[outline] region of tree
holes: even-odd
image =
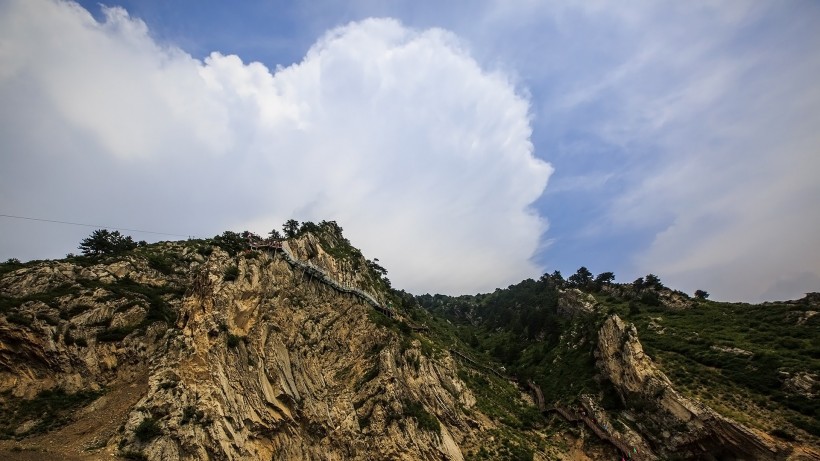
[[[286,238],[292,238],[296,236],[299,229],[299,222],[293,219],[289,219],[284,223],[283,227],[283,231]]]
[[[341,237],[343,230],[341,226],[339,226],[337,222],[332,220],[328,221],[324,220],[319,223],[319,227],[329,231],[337,236]]]
[[[585,267],[583,266],[578,269],[576,273],[572,275],[567,279],[570,285],[574,287],[583,288],[588,286],[592,280],[592,273]]]
[[[388,271],[383,267],[377,263],[378,259],[377,258],[373,261],[367,260],[366,262],[369,268],[381,276],[385,276],[386,275]]]
[[[83,255],[96,255],[113,254],[134,249],[137,245],[130,236],[124,236],[118,231],[111,232],[106,229],[97,229],[90,236],[82,240],[78,248],[82,251]]]
[[[306,221],[302,222],[296,235],[300,236],[306,233],[310,233],[317,234],[321,231],[321,228],[312,221]]]
[[[664,287],[659,277],[651,273],[645,276],[645,286],[651,288],[659,289],[663,289]]]
[[[643,277],[638,277],[632,284],[633,288],[637,291],[640,291],[644,288],[645,284],[644,279]]]
[[[273,228],[268,235],[270,240],[280,240],[282,239],[282,235],[278,230],[274,229]]]
[[[565,281],[560,271],[556,270],[551,274],[544,273],[539,280],[543,282],[547,283],[555,287],[563,287]]]
[[[703,300],[707,299],[710,296],[708,292],[703,290],[698,289],[694,292],[694,296],[698,299]]]
[[[600,290],[603,285],[607,285],[611,284],[614,280],[615,276],[613,272],[603,272],[596,277],[593,283],[596,290]]]
[[[230,256],[234,256],[243,251],[247,250],[249,246],[247,239],[242,234],[230,231],[226,231],[221,235],[215,236],[213,239],[214,244],[230,254]]]

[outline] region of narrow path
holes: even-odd
[[[249,240],[251,249],[256,250],[270,249],[274,251],[280,250],[286,260],[293,266],[301,269],[310,275],[340,292],[355,295],[367,302],[377,310],[392,318],[396,316],[392,308],[381,304],[371,294],[345,283],[340,283],[319,267],[308,261],[302,261],[295,257],[286,241],[278,242],[257,243]],[[583,421],[599,438],[612,444],[625,456],[631,455],[631,449],[626,444],[610,435],[589,418],[578,414],[567,408],[558,406],[552,409],[556,411],[569,421]],[[451,353],[477,367],[505,380],[518,381],[513,378],[505,375],[494,368],[481,364],[455,349],[448,349]],[[535,395],[539,410],[543,413],[547,411],[542,391],[533,381],[528,380],[527,384]],[[416,325],[405,320],[406,324],[414,331],[426,331],[429,327]]]
[[[396,315],[392,308],[379,303],[373,295],[346,283],[342,283],[336,280],[319,267],[309,261],[302,261],[295,257],[289,246],[287,241],[260,242],[254,241],[249,237],[248,239],[251,250],[263,251],[268,250],[274,251],[279,250],[290,265],[298,268],[312,277],[330,286],[336,290],[343,293],[352,294],[364,300],[377,310],[392,318]]]
[[[547,413],[550,411],[555,411],[565,419],[570,422],[576,422],[581,421],[600,439],[613,445],[625,457],[630,457],[631,460],[638,460],[640,459],[630,446],[618,438],[601,428],[596,422],[586,415],[580,414],[568,407],[558,405],[543,412]],[[533,386],[538,387],[533,382]]]
[[[482,364],[473,359],[457,350],[450,348],[449,352],[467,362],[473,366],[480,369],[493,374],[502,379],[510,381],[517,381],[515,378],[505,375],[493,368]]]

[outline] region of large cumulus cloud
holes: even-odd
[[[117,8],[107,9],[101,23],[76,4],[52,1],[9,1],[0,6],[0,129],[6,149],[0,161],[0,207],[8,213],[208,236],[227,228],[267,231],[287,219],[336,219],[369,256],[380,258],[397,286],[416,291],[459,292],[485,290],[537,274],[540,269],[530,261],[546,223],[529,207],[545,188],[552,167],[533,156],[528,102],[502,73],[484,71],[454,35],[440,29],[412,30],[391,19],[369,19],[332,30],[319,39],[298,64],[276,69],[215,52],[201,62],[171,45],[155,42],[145,24]],[[0,257],[53,257],[70,250],[88,230],[4,221]]]

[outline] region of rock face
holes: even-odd
[[[4,299],[25,300],[17,309],[26,317],[19,324],[0,319],[0,390],[6,398],[35,396],[46,390],[60,389],[70,393],[93,388],[109,391],[95,405],[105,407],[105,399],[118,400],[117,389],[130,389],[131,401],[117,412],[98,414],[112,430],[70,453],[54,451],[70,459],[110,459],[116,455],[148,460],[265,459],[290,460],[401,459],[463,460],[461,448],[481,446],[474,428],[493,424],[474,407],[476,399],[457,376],[452,357],[446,352],[422,348],[419,340],[400,334],[398,321],[382,317],[371,321],[375,311],[359,297],[341,292],[290,265],[278,252],[260,252],[237,258],[215,248],[207,257],[188,247],[168,245],[181,269],[162,274],[137,257],[85,267],[70,263],[51,263],[6,274],[0,286]],[[334,260],[310,234],[291,243],[294,253],[349,284],[363,284],[373,281],[355,269],[367,263]],[[59,286],[66,294],[37,301],[37,293],[54,293]],[[228,282],[225,272],[236,264],[239,276]],[[40,423],[34,420],[21,423],[24,432]],[[170,320],[162,320],[160,313],[174,312]],[[118,297],[127,287],[133,296]]]
[[[661,458],[676,456],[691,459],[744,459],[767,460],[794,459],[815,459],[816,453],[793,447],[774,440],[766,434],[750,428],[723,416],[699,402],[686,398],[677,392],[665,374],[658,370],[650,358],[644,353],[634,325],[624,323],[616,314],[605,321],[599,332],[598,355],[598,365],[604,376],[611,381],[621,398],[628,406],[641,408],[641,415],[636,419],[642,434]]]

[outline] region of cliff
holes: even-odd
[[[155,460],[333,459],[484,460],[610,459],[629,454],[634,459],[704,459],[819,460],[813,415],[818,391],[811,339],[817,330],[816,299],[757,306],[706,304],[669,290],[641,292],[628,285],[609,285],[599,291],[570,286],[550,276],[476,296],[411,295],[391,289],[383,269],[351,246],[334,223],[324,223],[285,241],[264,243],[228,232],[213,239],[158,243],[110,255],[0,265],[0,459]],[[644,344],[638,339],[638,329],[620,316],[640,323]],[[747,378],[759,378],[742,389]]]
[[[12,416],[5,435],[21,441],[0,444],[3,459],[22,459],[31,449],[66,459],[112,459],[116,457],[156,460],[255,459],[437,459],[463,460],[461,448],[479,445],[473,428],[492,423],[472,410],[476,400],[456,375],[453,360],[446,352],[422,348],[419,339],[401,333],[401,322],[381,316],[362,296],[343,291],[287,260],[282,251],[262,251],[233,256],[219,248],[186,243],[166,243],[148,252],[100,261],[46,262],[7,273],[0,282],[6,316],[0,320],[0,387],[5,411]],[[374,288],[376,277],[366,272],[367,262],[334,259],[312,233],[289,242],[290,255],[308,262],[345,286]],[[45,412],[26,411],[53,396],[59,397]],[[50,431],[54,419],[69,423],[58,430]]]
[[[634,325],[624,323],[616,314],[605,321],[599,332],[598,349],[599,367],[604,377],[610,381],[623,401],[635,414],[631,416],[641,434],[662,459],[673,455],[690,459],[744,459],[767,460],[800,459],[820,459],[820,455],[811,447],[788,444],[774,439],[767,434],[749,427],[722,415],[703,403],[683,396],[675,388],[669,379],[644,352]],[[646,458],[655,458],[655,453],[649,453]]]

